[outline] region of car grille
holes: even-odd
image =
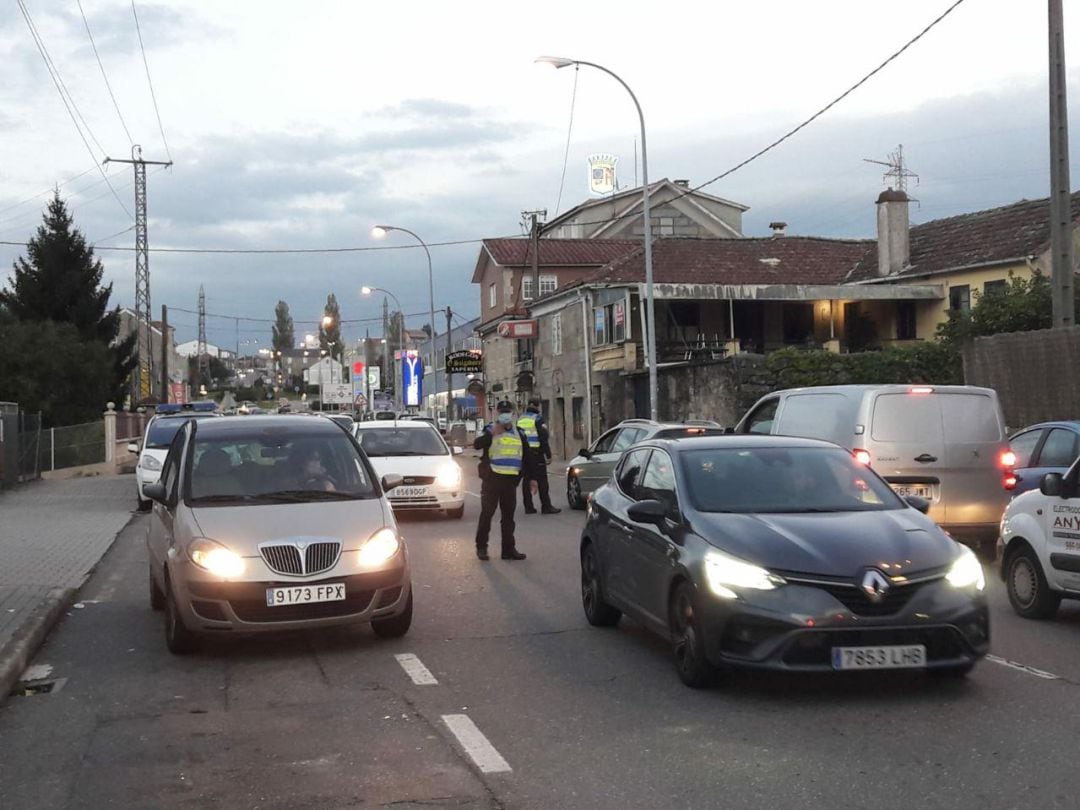
[[[403,485],[416,486],[432,485],[435,481],[435,477],[431,476],[403,476]]]
[[[290,543],[264,545],[260,547],[261,554],[268,567],[273,571],[280,574],[295,576],[315,575],[330,570],[336,563],[340,553],[341,543],[337,541],[310,542],[302,552],[297,545]]]
[[[863,590],[857,586],[844,584],[824,584],[814,583],[815,587],[821,588],[829,593],[855,615],[869,617],[894,615],[905,607],[917,591],[924,583],[917,583],[906,585],[892,585],[880,602],[872,602]]]
[[[831,667],[832,647],[861,646],[925,645],[928,662],[941,661],[959,658],[967,652],[968,646],[957,629],[950,627],[933,627],[929,628],[867,628],[856,630],[811,630],[797,634],[785,648],[782,658],[784,663],[791,666],[814,666]]]
[[[375,594],[374,590],[347,591],[345,600],[330,602],[305,604],[270,606],[266,605],[265,599],[234,599],[230,601],[231,608],[241,621],[258,623],[288,622],[347,616],[364,612],[369,606]]]

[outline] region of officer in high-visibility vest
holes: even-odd
[[[522,495],[525,514],[535,514],[536,510],[533,501],[533,492],[538,491],[542,514],[556,514],[562,511],[551,504],[547,472],[547,465],[551,458],[548,429],[541,414],[541,401],[537,398],[532,398],[517,423],[518,428],[526,435],[529,446],[532,451],[530,463],[524,468],[522,482]]]
[[[481,511],[476,532],[476,549],[479,560],[488,560],[488,541],[493,516],[497,507],[501,513],[501,558],[505,560],[524,560],[527,556],[516,549],[514,516],[517,487],[526,466],[532,462],[533,451],[529,447],[528,438],[514,423],[514,406],[510,401],[504,400],[497,404],[498,417],[496,422],[488,426],[474,441],[474,448],[484,451],[479,466],[481,482]]]

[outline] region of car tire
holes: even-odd
[[[171,584],[166,580],[165,630],[166,644],[169,651],[175,655],[188,655],[196,649],[198,640],[196,634],[187,628],[179,614],[179,610]]]
[[[464,505],[452,509],[448,509],[446,513],[448,518],[453,519],[460,519],[463,517],[465,509]]]
[[[578,510],[583,510],[586,505],[586,500],[581,490],[580,479],[576,476],[567,476],[567,501],[571,509]]]
[[[704,688],[712,685],[716,679],[717,671],[706,658],[703,638],[698,617],[696,592],[688,582],[681,582],[671,596],[669,621],[672,638],[672,650],[678,675],[684,684],[693,688]]]
[[[140,497],[137,497],[137,511],[142,512],[146,512],[150,511],[152,505],[152,501],[148,499],[144,499]]]
[[[590,543],[583,549],[581,557],[581,588],[583,609],[587,620],[593,627],[610,627],[616,625],[622,616],[621,611],[609,605],[604,598],[598,563],[594,546]]]
[[[153,576],[152,570],[148,570],[149,586],[149,598],[151,609],[156,612],[164,611],[166,605],[166,599],[165,595],[157,584]]]
[[[401,614],[389,618],[373,620],[371,625],[375,635],[381,638],[399,638],[404,636],[410,628],[413,614],[413,595],[410,589],[405,609]]]
[[[1054,617],[1060,604],[1061,596],[1051,590],[1035,553],[1030,547],[1024,547],[1009,557],[1007,567],[1006,586],[1010,602],[1015,612],[1022,617],[1030,619],[1048,619]]]

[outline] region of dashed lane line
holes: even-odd
[[[427,686],[438,685],[438,681],[416,655],[412,654],[398,654],[394,656],[402,668],[415,684],[421,686]]]
[[[492,773],[509,772],[513,770],[509,764],[493,746],[469,717],[463,714],[442,715],[443,721],[458,741],[466,753],[480,771],[484,773]]]
[[[1064,680],[1061,676],[1051,673],[1014,661],[990,654],[986,654],[986,660],[1040,678],[1048,680]]]
[[[479,499],[481,496],[480,494],[476,493],[466,490],[465,493],[471,496]]]

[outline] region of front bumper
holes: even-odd
[[[752,593],[747,599],[723,600],[703,591],[699,610],[708,658],[716,665],[784,671],[833,672],[832,647],[911,645],[921,644],[926,647],[927,669],[960,667],[975,663],[989,651],[989,615],[985,593],[956,589],[941,579],[912,586],[894,612],[883,615],[859,615],[866,609],[851,597],[835,598],[835,589],[792,583],[773,591]],[[892,604],[876,611],[892,609]]]
[[[406,511],[449,511],[459,509],[464,505],[464,493],[465,485],[463,481],[458,489],[450,490],[440,489],[433,485],[428,487],[426,495],[405,497],[394,495],[394,489],[387,493],[388,501],[395,512]]]
[[[189,562],[170,565],[170,578],[184,624],[191,630],[253,633],[335,626],[370,622],[374,619],[390,618],[404,612],[411,590],[411,578],[406,555],[400,551],[390,567],[375,571],[337,574],[326,572],[313,577],[284,577],[269,572],[263,577],[240,581],[223,581]],[[341,601],[272,606],[266,604],[267,589],[277,587],[313,587],[344,582],[346,598]]]

